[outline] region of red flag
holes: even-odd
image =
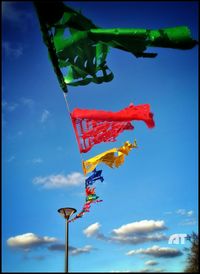
[[[85,153],[89,151],[94,145],[103,142],[115,142],[117,136],[125,130],[133,130],[134,128],[130,121],[136,120],[140,120],[144,121],[149,128],[155,127],[154,126],[153,114],[150,111],[150,105],[146,104],[135,106],[131,103],[128,107],[123,109],[123,110],[116,112],[98,110],[74,109],[71,115],[73,126],[75,130],[76,136],[78,143],[80,152]]]

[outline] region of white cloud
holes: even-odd
[[[188,210],[188,211],[184,209],[179,209],[175,212],[178,214],[184,216],[191,217],[192,216],[194,212],[192,210]]]
[[[69,251],[70,255],[79,255],[85,253],[90,253],[93,249],[93,247],[89,245],[87,245],[81,248],[77,248],[71,249],[70,253]]]
[[[191,210],[187,212],[187,216],[190,217],[192,216],[194,212]]]
[[[85,229],[84,228],[83,232],[87,237],[90,237],[96,235],[99,231],[101,225],[97,222],[91,225]]]
[[[22,45],[19,44],[14,46],[10,42],[6,41],[3,41],[2,45],[3,49],[5,52],[6,56],[10,57],[19,58],[23,53],[23,49]]]
[[[10,237],[7,241],[7,245],[13,248],[19,248],[24,249],[26,250],[30,248],[39,246],[55,242],[57,241],[57,239],[53,237],[49,237],[47,236],[41,237],[33,233],[25,233],[25,234],[14,236],[15,237]]]
[[[98,239],[103,240],[110,242],[122,244],[136,244],[153,241],[151,242],[156,242],[164,240],[168,240],[168,237],[161,233],[157,231],[166,229],[165,224],[164,226],[164,221],[144,220],[143,221],[137,222],[132,223],[124,225],[117,229],[114,229],[111,236],[106,236],[102,233],[99,231],[101,226],[99,223],[95,223],[91,225],[82,232],[88,237],[94,236]]]
[[[49,117],[50,116],[50,112],[48,110],[44,110],[42,113],[40,121],[42,123],[46,122],[46,121]]]
[[[183,254],[181,251],[175,248],[161,247],[154,245],[156,246],[149,247],[151,248],[143,249],[141,248],[136,250],[132,250],[126,253],[126,255],[131,256],[131,255],[140,254],[149,255],[151,256],[161,258],[159,257],[166,258],[171,258],[179,256]]]
[[[127,236],[135,234],[143,234],[160,230],[162,230],[166,229],[165,224],[164,226],[164,221],[145,220],[142,220],[142,221],[130,223],[125,225],[122,225],[120,228],[116,229],[113,230],[113,233],[118,236]]]
[[[42,177],[40,176],[33,179],[33,183],[36,184],[41,185],[45,188],[51,189],[54,188],[59,188],[71,186],[77,186],[83,183],[85,179],[85,178],[81,173],[77,172],[72,172],[72,173],[66,176],[65,176],[61,174],[54,175],[50,175],[45,177]]]
[[[43,162],[44,161],[40,158],[35,158],[31,161],[35,164],[39,164]]]
[[[149,268],[147,267],[142,269],[135,271],[137,270],[113,270],[109,272],[116,273],[131,273],[129,272],[134,273],[141,273],[154,272],[152,273],[164,272],[164,269],[158,268]]]
[[[145,262],[145,265],[151,265],[149,266],[157,265],[159,263],[154,260],[149,260]]]
[[[159,233],[156,233],[152,234],[146,234],[138,235],[140,234],[133,236],[135,235],[127,236],[114,236],[110,237],[110,241],[122,244],[136,244],[148,242],[156,242],[166,240],[169,238],[164,235],[165,234]]]

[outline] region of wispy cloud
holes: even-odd
[[[97,239],[104,240],[110,242],[122,244],[137,244],[147,242],[155,242],[165,240],[169,238],[159,232],[165,229],[167,229],[163,221],[146,220],[142,220],[142,221],[130,223],[122,226],[116,229],[113,229],[111,234],[110,236],[106,236],[102,233],[100,231],[100,226],[101,226],[98,222],[91,225],[82,231],[88,237],[96,237]]]
[[[5,53],[7,57],[9,57],[13,58],[13,57],[17,59],[18,58],[21,56],[22,56],[24,50],[22,46],[23,45],[18,44],[18,45],[13,46],[13,43],[11,46],[11,43],[7,41],[3,41],[2,46]]]
[[[40,158],[35,158],[31,161],[35,164],[38,164],[43,163],[43,160]]]
[[[153,234],[138,235],[132,236],[116,236],[110,237],[110,239],[113,243],[114,242],[122,244],[138,244],[148,242],[156,242],[163,241],[169,239],[164,234],[160,233],[157,233]]]
[[[178,224],[185,226],[194,225],[198,224],[196,223],[198,222],[194,219],[187,219],[183,221]]]
[[[10,112],[14,111],[18,106],[18,104],[16,103],[8,103],[7,101],[3,100],[2,105],[3,110]]]
[[[34,247],[37,247],[49,244],[57,241],[57,239],[53,237],[46,236],[42,237],[37,235],[33,233],[24,233],[26,234],[19,235],[12,237],[10,237],[7,241],[7,245],[12,248],[18,248],[24,250],[28,250]]]
[[[153,260],[149,260],[145,262],[145,265],[152,266],[156,265],[159,263],[157,261]]]
[[[145,267],[145,268],[138,270],[133,269],[135,270],[113,270],[109,272],[116,273],[131,273],[129,272],[134,273],[148,273],[150,272],[155,273],[164,272],[164,269],[158,268],[153,268]]]
[[[142,248],[134,250],[131,250],[125,254],[129,256],[130,256],[138,254],[142,254],[151,256],[159,258],[171,258],[183,255],[183,253],[179,250],[175,248],[164,247],[160,247],[155,245],[149,248],[143,249]]]
[[[175,212],[179,215],[190,217],[192,216],[194,212],[191,210],[179,209]]]
[[[33,108],[33,107],[35,103],[33,99],[22,97],[21,99],[20,97],[20,102],[25,106],[30,107],[28,108]]]
[[[138,271],[135,272],[144,273],[151,273],[149,272],[156,273],[165,272],[165,270],[161,268],[152,268],[146,267],[142,269],[141,269]]]
[[[42,113],[40,121],[42,123],[46,122],[50,115],[50,112],[48,110],[44,110]]]
[[[163,213],[166,215],[172,215],[174,213],[180,215],[180,216],[191,217],[194,215],[194,211],[193,210],[179,209],[175,211],[167,211]]]
[[[81,248],[72,248],[70,252],[71,255],[78,255],[86,253],[90,253],[93,249],[93,247],[89,245],[87,245]]]
[[[81,173],[77,172],[73,172],[70,174],[66,175],[66,176],[61,174],[45,176],[45,177],[40,176],[33,179],[33,183],[41,186],[48,189],[59,188],[71,186],[78,186],[84,182],[85,178]]]
[[[86,253],[90,253],[90,252],[95,249],[91,246],[89,245],[87,245],[83,247],[77,247],[79,248],[75,247],[69,246],[69,255],[73,255],[73,256],[82,254]],[[65,244],[53,244],[48,247],[48,249],[51,251],[64,251],[65,249]]]

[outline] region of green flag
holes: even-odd
[[[68,7],[61,2],[44,3],[34,2],[39,18],[44,41],[49,49],[49,54],[62,89],[66,92],[66,85],[76,86],[81,85],[86,85],[92,82],[99,84],[103,82],[108,82],[112,80],[114,76],[107,65],[106,59],[109,49],[112,47],[131,53],[136,57],[146,57],[151,58],[156,57],[157,53],[145,52],[148,47],[162,47],[178,49],[191,49],[198,43],[191,38],[190,30],[185,26],[180,26],[172,28],[165,28],[157,30],[141,29],[128,28],[128,29],[117,28],[111,29],[103,29],[97,26],[90,20],[85,17],[80,13]],[[65,75],[62,70],[66,69]]]

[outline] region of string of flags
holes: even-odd
[[[78,12],[65,5],[64,3],[58,1],[49,3],[35,2],[34,3],[39,20],[44,42],[48,49],[49,56],[61,87],[63,91],[67,106],[68,104],[66,95],[68,91],[68,85],[75,86],[89,85],[92,82],[98,84],[111,81],[114,77],[114,75],[107,65],[106,58],[110,48],[114,48],[128,52],[136,57],[151,58],[155,58],[158,53],[150,52],[145,52],[148,47],[160,47],[184,50],[192,48],[199,43],[191,37],[190,29],[186,26],[180,26],[155,30],[147,29],[122,28],[106,29],[98,27],[90,20]],[[92,110],[75,108],[70,114],[69,107],[68,109],[81,155],[90,151],[94,146],[103,142],[116,142],[118,136],[125,131],[134,129],[132,121],[144,121],[148,128],[152,128],[156,125],[153,119],[153,114],[150,110],[150,105],[146,104],[135,106],[131,103],[128,107],[116,112],[100,110]],[[124,162],[125,158],[133,148],[137,148],[137,143],[135,139],[133,143],[126,141],[121,147],[108,150],[87,160],[82,160],[82,167],[84,175],[91,173],[89,177],[85,179],[85,202],[80,212],[73,218],[67,221],[72,222],[81,217],[87,212],[90,212],[91,204],[102,202],[97,195],[95,188],[91,186],[97,181],[103,182],[102,170],[96,170],[97,166],[102,163],[111,168],[121,166]],[[61,71],[64,67],[68,73],[65,74]],[[66,29],[70,30],[67,37],[65,32]]]
[[[133,148],[137,148],[137,144],[135,139],[133,144],[132,144],[128,141],[125,142],[124,145],[119,148],[115,148],[107,151],[90,159],[86,161],[83,161],[83,171],[85,176],[88,172],[92,172],[92,176],[91,174],[85,181],[85,187],[86,201],[81,211],[73,218],[67,221],[70,222],[74,221],[77,219],[82,217],[85,213],[90,211],[89,210],[91,205],[91,203],[96,203],[104,201],[102,200],[98,200],[99,196],[97,196],[95,192],[95,188],[91,188],[90,185],[92,185],[98,180],[102,181],[103,183],[104,179],[102,175],[102,170],[96,170],[96,166],[101,162],[105,163],[107,165],[112,168],[113,166],[118,167],[122,164],[123,164],[125,155],[128,155],[129,151]],[[117,152],[117,156],[115,156],[116,151]]]
[[[102,202],[104,200],[98,200],[99,196],[97,196],[95,192],[95,188],[89,187],[92,185],[98,180],[102,181],[103,183],[104,179],[102,175],[102,170],[96,170],[96,168],[92,171],[92,175],[89,176],[85,181],[85,189],[86,199],[83,207],[81,211],[73,218],[69,220],[68,221],[68,222],[72,222],[79,218],[81,218],[85,213],[90,211],[91,204],[94,203]]]

